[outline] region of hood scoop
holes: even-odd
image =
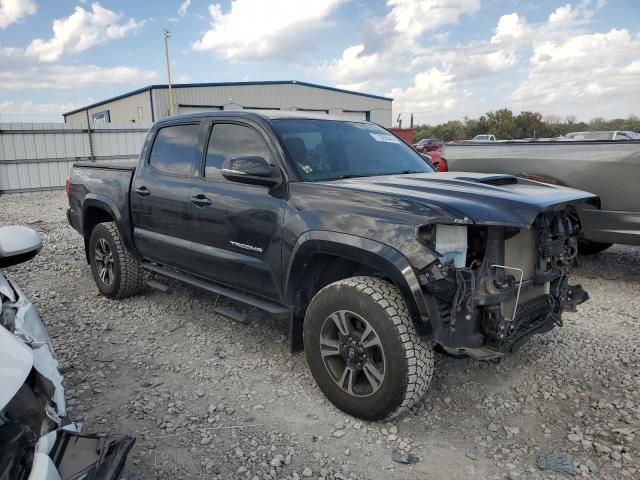
[[[480,178],[474,178],[464,179],[480,183],[495,186],[513,185],[518,183],[517,177],[510,175],[497,175],[495,176],[491,176]]]

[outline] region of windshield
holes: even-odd
[[[489,140],[490,138],[490,136],[488,135],[476,135],[474,138],[474,140]]]
[[[409,146],[387,131],[375,125],[367,123],[309,119],[274,119],[272,125],[281,138],[297,171],[305,181],[320,181],[346,178],[411,173],[433,173],[434,171],[423,158]]]

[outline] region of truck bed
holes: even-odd
[[[86,213],[95,203],[99,205],[106,205],[110,215],[116,222],[125,241],[131,244],[130,213],[129,199],[132,180],[137,166],[137,162],[114,162],[75,162],[70,172],[69,187],[68,191],[70,207],[68,211],[68,219],[71,226],[81,233],[84,233]]]

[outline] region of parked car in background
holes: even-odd
[[[133,295],[145,287],[145,270],[164,280],[191,285],[268,312],[288,322],[291,351],[304,350],[312,374],[321,390],[334,405],[352,415],[369,420],[389,419],[404,413],[423,398],[432,377],[435,344],[452,354],[484,360],[499,358],[518,349],[528,338],[562,324],[561,315],[589,298],[581,286],[568,284],[578,247],[570,216],[572,205],[597,201],[595,195],[555,185],[547,185],[511,176],[434,172],[422,156],[394,135],[375,124],[286,111],[263,113],[221,111],[170,117],[152,126],[137,164],[75,163],[70,175],[68,222],[83,236],[86,256],[100,293],[114,299]],[[239,312],[215,311],[242,320]]]
[[[598,140],[602,141],[611,140],[640,140],[640,134],[633,131],[590,131],[586,132],[572,132],[565,135],[560,140]]]
[[[496,137],[494,135],[490,134],[480,134],[473,137],[472,142],[494,142],[496,141]]]
[[[574,140],[522,142],[507,141],[491,143],[454,143],[445,145],[443,153],[443,163],[449,171],[465,171],[510,174],[552,184],[563,185],[595,193],[600,197],[600,209],[593,205],[585,204],[577,208],[575,213],[579,218],[582,231],[579,247],[582,254],[594,254],[604,250],[614,243],[640,245],[640,189],[637,181],[640,177],[640,141],[636,140]]]
[[[64,390],[51,340],[33,305],[16,284],[0,273],[0,480],[93,480],[118,480],[127,456],[135,441],[133,437],[114,437],[79,433],[81,425],[70,422],[66,417]],[[29,228],[20,226],[0,227],[0,269],[31,260],[41,249],[40,234]]]
[[[443,142],[437,139],[423,139],[418,142],[412,145],[417,152],[422,153],[431,152],[435,150],[439,150],[442,146]]]

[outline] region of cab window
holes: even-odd
[[[149,159],[150,165],[159,172],[172,175],[186,176],[190,174],[193,160],[198,156],[198,147],[199,125],[195,124],[188,125],[176,125],[164,127],[158,130],[152,148]]]

